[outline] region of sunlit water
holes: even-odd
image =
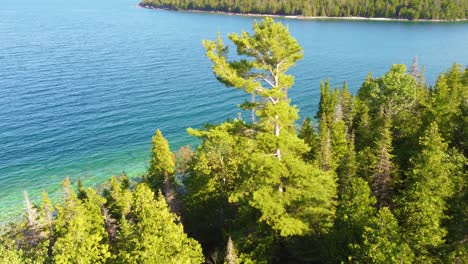
[[[2,0],[0,11],[0,220],[10,219],[20,213],[23,206],[22,191],[27,190],[33,199],[37,199],[44,188],[55,197],[60,197],[60,183],[67,175],[74,181],[80,177],[87,186],[100,184],[112,175],[125,171],[131,176],[141,175],[146,170],[151,138],[156,128],[161,128],[174,150],[183,145],[197,143],[186,132],[186,127],[199,127],[208,122],[217,122],[237,116],[236,105],[246,99],[242,93],[219,84],[213,76],[210,63],[204,54],[201,40],[243,30],[250,30],[254,18],[247,17],[149,10],[134,7],[136,1],[122,0],[42,0]],[[356,91],[369,71],[381,76],[394,63],[410,64],[414,56],[418,56],[420,65],[426,65],[426,79],[431,83],[455,61],[464,64],[468,63],[468,23],[421,23],[342,21],[314,21],[282,20],[304,48],[305,58],[291,71],[296,77],[296,84],[290,93],[294,103],[299,106],[302,115],[312,116],[316,110],[319,97],[319,81],[329,77],[333,85],[348,81],[351,91]]]

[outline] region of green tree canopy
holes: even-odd
[[[167,140],[163,136],[160,130],[157,129],[152,139],[152,149],[151,156],[148,173],[147,180],[152,188],[156,191],[160,190],[165,191],[164,184],[172,181],[171,177],[174,172],[175,164],[174,159]]]
[[[121,263],[172,263],[176,264],[181,263],[202,263],[204,258],[202,254],[200,245],[193,239],[187,237],[183,230],[183,226],[179,222],[178,218],[170,212],[164,198],[161,194],[157,194],[156,200],[154,194],[146,184],[142,183],[137,185],[136,189],[133,193],[132,208],[129,214],[122,216],[121,223],[121,229],[118,236],[118,242],[120,250],[116,262]]]
[[[260,23],[254,22],[253,33],[230,34],[229,37],[237,48],[237,54],[244,58],[236,61],[228,61],[228,50],[218,35],[217,41],[203,41],[209,57],[213,63],[213,70],[220,82],[263,98],[255,106],[256,114],[259,118],[258,124],[253,126],[252,143],[255,147],[239,167],[239,182],[229,197],[230,203],[240,203],[254,207],[261,212],[260,220],[265,222],[283,236],[299,235],[311,232],[320,232],[330,228],[334,213],[333,197],[336,193],[335,180],[332,173],[327,173],[303,161],[302,157],[310,148],[297,136],[293,122],[298,119],[297,109],[291,105],[287,93],[293,84],[294,78],[286,73],[303,55],[300,45],[289,33],[288,28],[270,18],[266,18]]]
[[[108,241],[108,236],[105,227],[104,218],[101,213],[101,208],[105,202],[105,199],[98,195],[95,190],[89,188],[86,192],[86,199],[83,201],[79,200],[75,192],[70,186],[68,178],[63,182],[65,198],[63,205],[57,206],[57,217],[54,223],[54,233],[57,238],[52,248],[54,263],[105,263],[110,256]]]
[[[407,181],[407,189],[402,196],[399,202],[399,210],[405,239],[414,250],[416,254],[418,263],[429,263],[435,261],[429,257],[433,251],[438,249],[444,242],[447,231],[442,224],[447,208],[446,200],[454,194],[454,186],[451,178],[454,171],[455,167],[447,155],[447,145],[440,136],[437,124],[433,122],[421,139],[422,152],[413,160],[413,166]]]

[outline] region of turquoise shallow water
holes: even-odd
[[[244,94],[218,84],[212,74],[209,61],[205,58],[201,40],[215,37],[218,30],[222,34],[250,29],[254,18],[246,17],[148,10],[134,7],[135,1],[125,0],[18,1],[3,0],[0,11],[0,220],[9,219],[23,210],[22,190],[27,190],[32,198],[38,198],[43,188],[56,197],[60,195],[60,180],[69,175],[73,181],[80,177],[86,185],[95,185],[124,170],[133,177],[145,172],[151,137],[156,128],[160,128],[168,139],[173,149],[196,142],[186,134],[186,127],[198,127],[207,122],[217,122],[237,116],[236,104],[244,100]],[[447,69],[455,61],[466,65],[468,61],[468,23],[421,23],[342,21],[312,21],[282,20],[304,48],[305,57],[292,72],[296,77],[296,84],[290,94],[303,115],[314,115],[319,97],[319,81],[329,77],[334,85],[347,80],[351,90],[355,92],[369,71],[379,75],[388,70],[391,64],[398,63],[410,64],[413,57],[418,54],[420,65],[426,65],[426,79],[433,84],[438,73]]]

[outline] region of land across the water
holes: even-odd
[[[328,16],[313,16],[291,15],[286,15],[251,13],[247,13],[229,12],[210,10],[184,9],[167,8],[152,6],[154,5],[141,4],[141,3],[134,6],[148,9],[163,10],[182,12],[202,13],[213,14],[217,14],[238,16],[255,17],[261,17],[284,18],[288,19],[309,20],[355,20],[370,21],[409,22],[468,22],[468,19],[454,19],[450,20],[436,19],[414,19],[396,18],[374,17],[370,17],[348,16],[344,17]]]

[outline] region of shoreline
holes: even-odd
[[[289,15],[258,14],[252,13],[239,13],[219,11],[213,11],[190,9],[185,9],[163,8],[157,7],[150,5],[143,5],[140,3],[135,5],[135,7],[140,8],[159,10],[163,10],[180,12],[199,13],[214,14],[234,16],[255,17],[263,17],[282,18],[300,20],[339,20],[362,21],[373,21],[396,22],[418,22],[416,23],[424,22],[443,23],[464,22],[468,22],[468,19],[445,20],[437,19],[420,19],[414,20],[399,18],[393,18],[359,17],[355,16],[343,17],[316,16]]]

